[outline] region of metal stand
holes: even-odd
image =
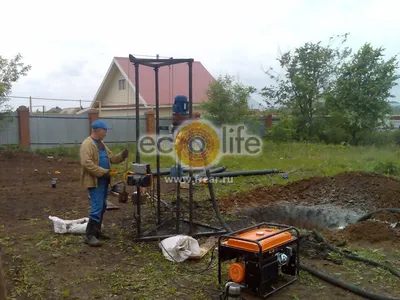
[[[160,180],[160,156],[158,147],[156,147],[157,183],[157,226],[152,230],[142,233],[141,222],[141,190],[138,186],[136,197],[137,204],[135,219],[136,219],[137,235],[134,239],[136,241],[144,241],[157,240],[179,234],[188,234],[194,237],[207,236],[226,233],[226,229],[218,228],[199,222],[193,220],[193,182],[189,179],[189,220],[181,219],[180,186],[180,182],[177,182],[176,206],[175,217],[176,224],[175,233],[164,235],[150,235],[151,233],[156,232],[162,227],[171,223],[172,220],[166,220],[162,223],[161,213]],[[141,65],[153,68],[155,73],[156,119],[156,138],[158,142],[160,132],[159,119],[159,68],[176,64],[184,63],[188,63],[188,70],[189,86],[188,90],[189,112],[189,120],[192,120],[193,109],[192,105],[193,101],[192,97],[193,87],[192,85],[193,59],[176,59],[172,58],[166,59],[159,59],[158,57],[154,59],[149,59],[137,58],[129,54],[129,59],[135,68],[135,87],[136,131],[136,162],[140,164],[139,142],[140,129],[139,114],[139,66]],[[180,225],[182,221],[189,224],[189,233],[182,232]],[[194,225],[208,229],[208,231],[202,232],[194,232]],[[193,171],[190,166],[189,175],[193,179]],[[182,165],[178,164],[178,174],[180,174],[181,166]]]

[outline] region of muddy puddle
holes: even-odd
[[[357,219],[364,215],[364,211],[344,208],[332,205],[314,205],[312,206],[300,205],[289,203],[277,203],[272,205],[253,208],[241,211],[240,218],[246,217],[244,218],[242,226],[249,222],[249,217],[256,223],[266,222],[290,225],[306,229],[324,229],[328,228],[333,229],[341,229],[346,227],[347,225],[355,223]]]

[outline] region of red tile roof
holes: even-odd
[[[188,65],[185,63],[170,66],[159,67],[159,105],[172,105],[176,95],[184,95],[188,97]],[[193,82],[193,103],[199,103],[207,100],[206,92],[210,83],[211,83],[215,80],[213,77],[200,62],[196,61],[193,64],[193,70],[192,74]],[[155,73],[153,68],[141,65],[139,67],[139,93],[149,105],[155,105]],[[129,74],[129,78],[133,86],[135,85],[135,70],[134,65],[130,63],[129,58],[121,57],[115,57],[116,61],[125,73],[125,74]]]

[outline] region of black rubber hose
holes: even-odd
[[[220,166],[222,167],[217,167],[213,169],[211,169],[211,173],[217,173],[222,172],[227,168],[224,166]],[[169,175],[171,170],[170,168],[163,168],[161,169],[160,170],[160,176],[163,175]],[[183,173],[188,173],[190,169],[190,168],[185,167],[181,169]],[[205,176],[205,173],[203,172],[201,172],[195,175],[197,176],[202,175],[200,176]],[[157,171],[154,171],[153,169],[152,174],[154,176],[158,175],[157,174]]]
[[[397,270],[391,267],[371,260],[354,255],[348,254],[339,250],[335,248],[331,245],[324,239],[320,233],[315,230],[313,230],[313,232],[317,238],[317,240],[325,244],[328,248],[330,250],[337,253],[342,255],[350,259],[360,261],[373,266],[382,268],[390,272],[394,275],[400,278],[400,272]]]
[[[262,170],[258,170],[240,171],[225,172],[213,174],[212,175],[211,177],[217,178],[228,177],[247,176],[262,175],[272,174],[276,173],[280,173],[280,170],[278,169],[266,169]]]
[[[365,215],[359,218],[356,222],[361,222],[367,220],[373,216],[373,215],[378,213],[381,212],[385,211],[393,213],[400,213],[400,209],[398,208],[381,208],[383,209],[379,209],[372,212],[368,213]]]
[[[161,169],[160,170],[159,176],[164,175],[169,175],[171,170],[170,168],[163,168]],[[189,169],[187,168],[182,168],[182,172],[185,173],[189,172]],[[157,175],[157,171],[155,170],[154,170],[151,172],[153,176],[156,176]]]
[[[280,173],[282,172],[278,169],[267,169],[263,170],[259,170],[241,171],[224,172],[216,173],[212,173],[211,178],[220,178],[229,177],[248,176],[263,175]],[[196,175],[193,179],[197,180],[197,181],[201,180],[205,178],[207,179],[207,176],[203,175],[203,176]],[[189,180],[189,177],[185,177],[185,180]]]
[[[218,173],[222,172],[226,170],[226,167],[224,166],[220,166],[222,167],[217,167],[213,169],[210,170],[210,173],[215,174],[213,173]],[[201,172],[197,174],[196,173],[195,177],[204,177],[206,176],[206,172]]]
[[[231,232],[232,232],[232,229],[227,225],[223,219],[219,210],[218,205],[216,200],[212,182],[212,180],[208,180],[208,185],[209,189],[210,197],[212,201],[213,207],[217,217],[219,219],[220,223],[226,231]],[[206,171],[206,175],[209,179],[211,175],[211,173],[209,169],[208,168]]]
[[[400,300],[400,298],[394,298],[383,296],[377,295],[366,291],[354,285],[344,282],[326,274],[318,271],[308,266],[301,264],[300,263],[299,268],[302,270],[306,271],[315,276],[327,282],[344,289],[349,291],[360,296],[364,297],[368,299],[379,300]]]

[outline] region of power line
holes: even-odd
[[[13,98],[26,99],[39,100],[52,101],[56,101],[73,102],[92,102],[92,100],[88,100],[72,99],[67,99],[49,98],[33,97],[15,96],[6,96],[9,98]]]

